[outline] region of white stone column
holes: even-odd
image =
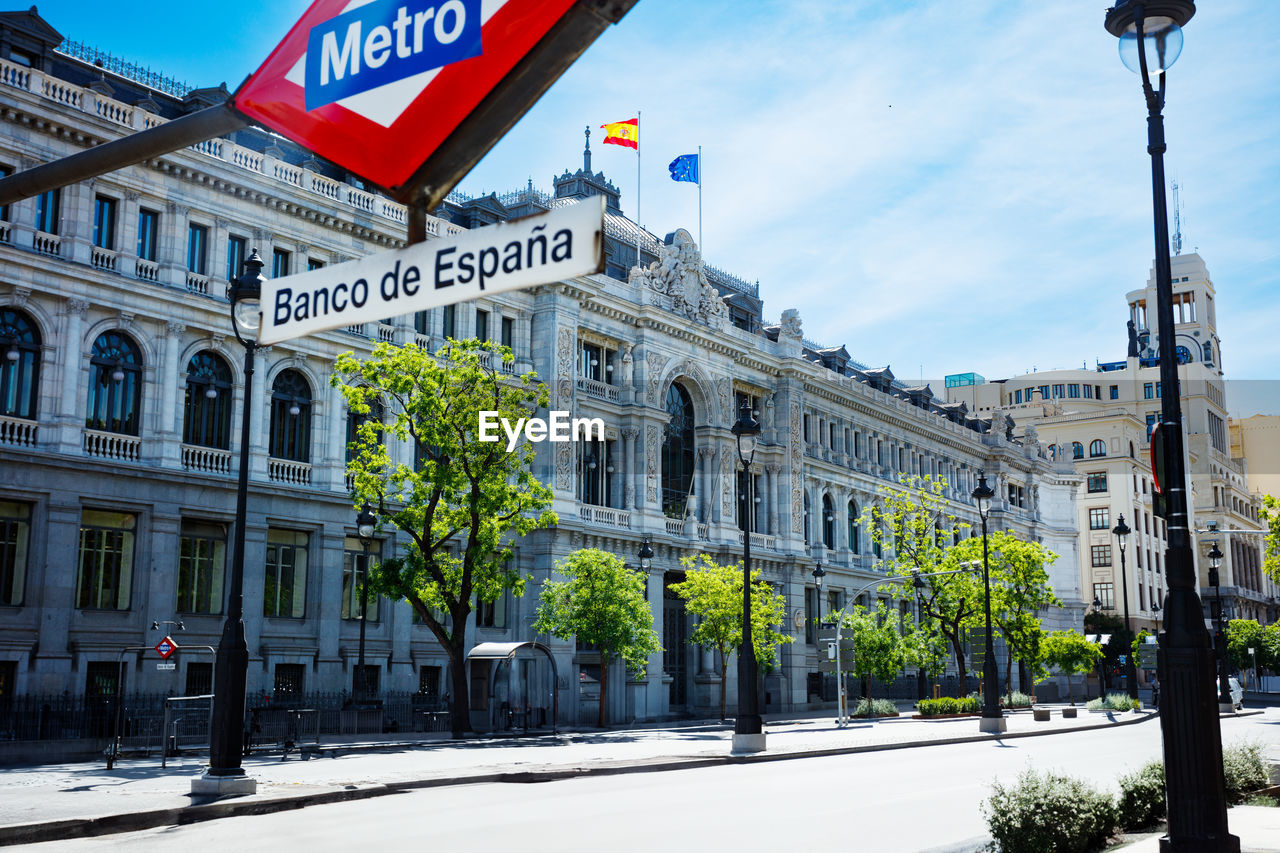
[[[178,467],[180,453],[181,425],[178,421],[178,408],[181,404],[178,397],[178,389],[181,374],[179,362],[182,336],[186,329],[184,324],[174,321],[165,323],[164,331],[165,337],[164,359],[160,372],[160,404],[159,433],[160,445],[158,455],[164,467]]]
[[[80,390],[79,379],[85,368],[86,345],[83,340],[85,320],[89,304],[86,300],[72,298],[67,301],[63,309],[64,319],[62,355],[59,418],[60,422],[59,451],[63,453],[78,453],[85,421],[82,397]]]
[[[328,441],[327,466],[331,472],[331,489],[335,491],[345,491],[346,430],[347,416],[347,406],[339,388],[331,387],[325,410],[328,421]]]
[[[778,474],[781,469],[781,465],[776,463],[770,463],[765,466],[765,482],[766,518],[767,523],[765,532],[770,535],[778,535],[778,509],[777,492]]]
[[[255,353],[255,357],[252,393],[250,399],[244,401],[243,384],[241,390],[241,404],[250,406],[250,472],[253,477],[263,479],[266,475],[267,442],[269,437],[270,401],[269,368],[272,346],[260,347]],[[239,436],[239,440],[244,440],[244,436]]]
[[[635,498],[634,455],[634,441],[638,434],[638,430],[631,428],[625,428],[620,431],[622,439],[621,470],[621,478],[623,485],[623,508],[628,511],[634,510],[636,505]]]

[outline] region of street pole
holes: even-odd
[[[987,733],[1001,733],[1007,730],[1007,723],[999,703],[998,667],[995,660],[992,625],[989,568],[989,550],[987,520],[994,492],[987,483],[984,472],[979,472],[979,482],[971,495],[977,506],[980,517],[983,549],[983,565],[985,620],[985,640],[983,674],[984,703],[980,721],[980,731]]]
[[[1239,853],[1239,839],[1228,832],[1220,722],[1211,686],[1215,664],[1199,596],[1188,519],[1179,378],[1176,354],[1163,155],[1166,149],[1162,111],[1169,69],[1181,47],[1181,28],[1196,10],[1192,0],[1119,0],[1106,14],[1105,29],[1121,40],[1121,59],[1127,59],[1126,48],[1135,48],[1148,114],[1148,151],[1151,156],[1160,380],[1162,384],[1161,426],[1164,474],[1160,492],[1166,499],[1167,544],[1166,557],[1168,588],[1163,609],[1166,615],[1164,641],[1160,644],[1158,672],[1165,696],[1161,713],[1168,821],[1167,833],[1160,841],[1161,853]],[[1153,90],[1147,52],[1158,62],[1159,92]],[[1150,34],[1144,29],[1149,15],[1153,26]]]
[[[1214,647],[1217,664],[1218,698],[1219,712],[1234,713],[1234,703],[1231,696],[1229,680],[1223,605],[1220,589],[1220,570],[1223,554],[1215,541],[1207,555],[1210,561],[1209,582],[1214,591],[1214,599],[1211,605],[1211,614],[1214,621]]]
[[[376,517],[369,502],[365,502],[357,518],[357,533],[362,545],[363,571],[360,576],[361,584],[358,662],[353,678],[353,694],[357,707],[368,699],[368,681],[365,666],[365,649],[369,576],[369,550],[376,527]]]
[[[737,439],[739,456],[744,476],[743,539],[743,619],[742,642],[738,657],[738,707],[732,748],[734,752],[759,752],[765,749],[765,736],[759,711],[758,667],[752,638],[751,621],[752,604],[751,573],[751,518],[754,507],[752,481],[750,467],[754,456],[756,440],[761,430],[759,422],[753,417],[749,402],[744,399],[738,420],[731,429]]]
[[[1127,589],[1126,553],[1127,537],[1131,530],[1124,522],[1123,513],[1118,518],[1118,523],[1112,531],[1117,538],[1119,546],[1122,584],[1122,593],[1124,605],[1124,620],[1125,630],[1131,643],[1133,637]],[[1126,655],[1126,677],[1127,691],[1130,698],[1134,700],[1138,700],[1138,692],[1136,676],[1136,665],[1132,648]]]

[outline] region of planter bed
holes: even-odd
[[[869,716],[863,715],[850,715],[850,719],[866,720],[869,719],[873,720],[876,719],[891,718],[901,716],[897,713],[892,714],[874,715]]]
[[[964,718],[977,718],[982,715],[979,711],[974,713],[950,714],[928,715],[915,714],[910,717],[913,719],[931,721],[950,720]]]

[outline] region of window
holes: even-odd
[[[1080,385],[1076,383],[1072,383],[1067,386],[1068,395],[1067,393],[1068,398],[1078,398],[1081,396],[1080,389]]]
[[[228,239],[227,264],[226,279],[230,281],[237,279],[243,272],[243,264],[247,255],[246,251],[247,241],[245,237],[234,235],[230,235]]]
[[[118,331],[111,331],[98,336],[92,347],[88,388],[86,428],[138,436],[141,409],[142,361],[140,350],[129,337]]]
[[[140,259],[156,262],[157,254],[159,213],[150,209],[142,208],[139,212],[137,255]]]
[[[1091,565],[1095,568],[1112,566],[1111,557],[1111,545],[1109,544],[1091,546]]]
[[[126,671],[118,661],[92,661],[87,663],[86,674],[86,687],[85,694],[87,698],[112,697],[123,693],[123,686],[121,682],[121,676]]]
[[[31,508],[28,504],[4,501],[0,501],[0,605],[18,606],[24,603],[25,570],[27,564]]]
[[[808,543],[811,539],[810,534],[810,500],[808,490],[803,491],[803,532],[804,542]]]
[[[451,305],[442,306],[442,335],[446,338],[456,338],[456,305]]]
[[[271,528],[268,533],[264,579],[264,593],[263,616],[302,618],[305,610],[308,539],[307,533]]]
[[[324,261],[314,258],[308,257],[307,266],[308,271],[313,271],[324,268],[326,264]]]
[[[8,205],[0,205],[0,221],[8,221],[9,217],[9,210]],[[0,165],[0,178],[6,177],[12,173],[12,168],[4,165]]]
[[[489,312],[481,309],[477,309],[475,315],[475,338],[482,341],[489,341]]]
[[[229,449],[232,400],[232,377],[230,368],[224,359],[214,352],[207,350],[195,355],[188,364],[185,398],[183,443],[223,449]]]
[[[1094,394],[1095,386],[1086,384],[1083,386],[1084,398],[1087,399],[1093,399],[1095,395]]]
[[[1103,609],[1111,610],[1115,608],[1114,583],[1096,583],[1093,585],[1094,593],[1094,597],[1100,602],[1099,606]]]
[[[483,601],[477,598],[475,602],[476,626],[480,627],[501,629],[506,627],[506,593],[504,590],[495,601],[489,602]]]
[[[613,506],[612,482],[614,469],[613,442],[602,442],[595,441],[579,443],[579,499],[582,503],[599,506]]]
[[[1155,396],[1158,400],[1161,396],[1161,382],[1155,382]]]
[[[84,509],[82,515],[79,536],[78,567],[76,593],[76,607],[86,609],[128,610],[130,600],[136,518],[133,514]]]
[[[1149,382],[1148,383],[1144,383],[1143,392],[1144,399],[1153,399],[1155,395],[1154,390],[1154,384]]]
[[[1053,398],[1061,398],[1065,396],[1065,384],[1054,384],[1052,387],[1052,394]]]
[[[37,412],[41,350],[41,337],[37,328],[27,313],[8,308],[0,308],[0,415],[35,420]]]
[[[188,230],[187,269],[194,274],[203,276],[207,274],[207,262],[208,228],[203,225],[191,223]]]
[[[97,194],[95,198],[94,211],[93,245],[104,249],[115,250],[115,240],[117,209],[118,200]]]
[[[1090,458],[1103,457],[1106,455],[1106,449],[1105,442],[1100,439],[1096,439],[1090,442],[1089,452]]]
[[[274,248],[272,262],[272,278],[279,278],[290,275],[291,256],[291,252],[281,248]]]
[[[670,419],[665,429],[661,453],[662,489],[662,504],[664,513],[669,517],[684,518],[688,495],[692,492],[695,465],[694,408],[688,392],[678,383],[672,383],[667,393],[665,407]]]
[[[1084,458],[1084,448],[1081,442],[1072,442],[1072,449],[1073,459],[1080,459]]]
[[[185,695],[192,696],[211,695],[213,684],[213,663],[206,661],[189,661],[186,668],[186,678]]]
[[[510,348],[514,348],[514,319],[504,316],[501,320],[501,344]]]
[[[802,440],[807,443],[810,439],[810,417],[807,413],[803,415],[802,426]]]
[[[214,614],[222,612],[226,541],[226,526],[219,524],[184,520],[181,529],[178,572],[178,595],[177,610],[181,613]]]
[[[805,587],[805,642],[810,645],[815,645],[818,625],[819,590],[815,587]]]
[[[1207,363],[1212,364],[1213,360],[1212,349],[1212,341],[1205,341],[1202,346],[1203,353],[1202,354],[1202,359]],[[0,216],[0,220],[4,217]]]
[[[443,669],[439,666],[424,665],[419,668],[419,686],[418,695],[427,703],[437,703],[440,699],[440,686]]]
[[[1107,480],[1107,476],[1105,472],[1096,472],[1087,474],[1087,493],[1098,493],[1108,491]]]
[[[300,462],[309,462],[309,452],[311,401],[310,385],[298,370],[288,369],[279,374],[273,383],[271,411],[269,453],[272,457]]]
[[[1109,399],[1114,400],[1119,399],[1119,392],[1118,385],[1109,385]]]
[[[823,543],[828,550],[834,549],[835,529],[835,517],[833,504],[829,495],[824,495],[822,503],[823,507],[822,529]]]
[[[1108,530],[1110,526],[1109,523],[1109,508],[1089,508],[1089,530]]]
[[[384,410],[381,402],[377,399],[369,401],[369,413],[358,413],[349,409],[347,414],[346,449],[345,460],[348,464],[357,457],[361,443],[360,438],[360,427],[366,423],[382,424],[384,419]],[[380,431],[375,444],[381,444],[382,435]]]
[[[851,500],[848,504],[848,542],[850,551],[854,554],[861,554],[860,543],[860,515],[858,506],[856,501]]]
[[[1038,389],[1040,396],[1042,401],[1048,400],[1050,395],[1050,385],[1041,385]]]
[[[414,312],[414,328],[416,335],[429,336],[429,314],[426,310]]]
[[[380,562],[380,542],[371,542],[366,563],[366,551],[360,539],[355,537],[346,537],[344,543],[341,618],[345,620],[357,620],[361,618],[361,599],[368,567],[376,565]],[[379,596],[374,592],[368,596],[368,621],[376,623],[379,619]]]
[[[45,192],[36,197],[36,217],[35,226],[38,231],[56,235],[59,231],[60,215],[60,189],[53,189]]]
[[[1146,413],[1147,439],[1150,440],[1155,425],[1157,421],[1157,413]]]
[[[1015,397],[1014,404],[1022,404],[1022,392],[1020,389],[1015,391],[1014,397]]]
[[[273,699],[277,701],[301,696],[304,688],[305,664],[279,663],[275,667],[274,676]]]

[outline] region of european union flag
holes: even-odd
[[[677,181],[686,181],[700,184],[699,169],[699,154],[687,154],[679,156],[669,164],[669,168],[672,180]]]

